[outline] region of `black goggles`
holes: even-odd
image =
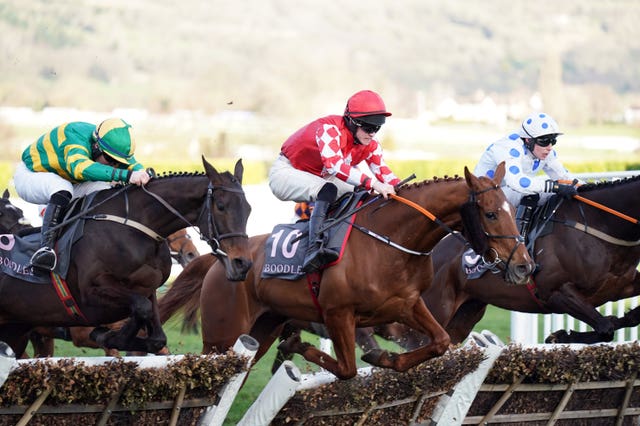
[[[382,125],[375,125],[363,122],[356,119],[352,119],[353,124],[358,127],[362,129],[365,133],[371,134],[372,133],[376,133],[380,130],[381,126]]]
[[[543,137],[534,138],[534,143],[542,147],[546,147],[550,145],[554,146],[557,143],[556,136],[541,136]]]
[[[123,166],[124,164],[107,154],[106,152],[102,151],[101,151],[104,158],[108,164],[109,165],[113,167]]]

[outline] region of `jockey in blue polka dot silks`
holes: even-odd
[[[528,224],[536,206],[544,204],[554,192],[568,199],[577,193],[576,188],[571,184],[573,177],[561,163],[554,148],[558,136],[562,135],[556,121],[547,114],[540,112],[530,115],[522,121],[521,127],[514,132],[491,144],[483,153],[475,169],[474,173],[479,176],[484,175],[493,177],[496,166],[504,160],[506,164],[506,173],[502,183],[502,188],[507,198],[512,205],[517,208],[516,218],[521,224],[521,233],[526,236]]]

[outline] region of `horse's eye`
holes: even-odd
[[[221,202],[216,202],[216,208],[220,211],[224,211],[225,209],[225,204]]]
[[[487,212],[486,214],[485,212],[485,217],[490,220],[495,221],[493,220],[497,220],[497,214],[494,212]]]

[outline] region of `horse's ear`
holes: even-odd
[[[5,199],[9,199],[10,195],[8,189],[5,189],[3,193],[3,198]]]
[[[478,186],[478,181],[477,177],[470,172],[467,166],[465,166],[464,171],[465,179],[467,183],[470,188],[474,188]]]
[[[242,159],[239,159],[236,163],[234,171],[234,175],[239,182],[242,183],[243,172],[244,168],[243,169]]]
[[[493,180],[495,183],[499,185],[502,181],[504,177],[506,170],[506,164],[503,160],[496,168]]]
[[[212,181],[214,180],[213,179],[219,175],[218,171],[205,159],[204,155],[202,155],[202,159],[204,168],[207,175],[210,179]]]

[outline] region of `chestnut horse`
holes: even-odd
[[[84,220],[84,235],[72,246],[70,267],[66,280],[69,294],[73,297],[75,314],[71,315],[64,307],[53,287],[34,284],[0,273],[0,286],[3,290],[3,297],[0,301],[0,340],[7,342],[17,354],[24,351],[29,330],[38,326],[96,326],[130,318],[118,332],[96,327],[92,336],[102,347],[155,353],[167,344],[157,313],[156,289],[169,277],[171,260],[165,237],[185,226],[196,226],[211,246],[230,280],[242,280],[251,266],[247,244],[246,223],[251,210],[241,186],[243,168],[240,159],[236,164],[234,175],[228,172],[220,173],[203,158],[203,163],[206,174],[174,174],[151,180],[145,187],[127,186],[97,192],[91,206],[72,219]],[[147,332],[147,338],[135,337],[141,328]],[[11,241],[10,235],[4,235],[4,239]]]
[[[167,237],[167,242],[169,246],[171,257],[179,263],[183,268],[190,262],[199,256],[200,254],[186,228],[179,230]]]
[[[305,278],[295,281],[276,279],[264,279],[260,276],[265,260],[265,244],[269,234],[249,238],[254,265],[243,282],[233,283],[226,278],[220,261],[213,263],[203,280],[195,280],[189,292],[175,283],[159,301],[159,311],[167,313],[197,302],[194,294],[201,291],[199,303],[203,338],[203,352],[226,351],[242,333],[251,334],[260,344],[255,362],[264,355],[289,319],[296,319],[324,323],[333,342],[337,359],[296,338],[283,342],[287,349],[322,367],[342,379],[354,377],[357,372],[355,358],[355,328],[396,321],[401,322],[432,337],[429,344],[410,352],[398,354],[377,350],[363,354],[363,360],[373,365],[404,371],[430,358],[442,355],[449,346],[449,337],[429,312],[420,296],[429,285],[433,272],[427,256],[437,241],[453,228],[462,230],[476,250],[498,258],[513,281],[519,283],[528,279],[534,265],[525,248],[515,226],[513,209],[498,186],[505,172],[503,163],[497,171],[494,179],[476,177],[465,168],[465,179],[440,179],[402,186],[390,202],[378,197],[358,212],[354,226],[363,232],[352,231],[339,264],[323,270],[317,302],[310,295]],[[370,238],[372,234],[388,236],[384,241]],[[196,260],[186,268],[195,267]]]
[[[583,185],[578,188],[578,196],[573,199],[563,200],[549,220],[554,230],[535,239],[535,256],[540,270],[534,275],[535,287],[533,293],[525,286],[512,286],[505,282],[500,275],[486,273],[478,279],[467,279],[460,267],[460,260],[464,249],[458,241],[447,236],[434,247],[432,259],[435,273],[431,287],[423,294],[423,298],[435,317],[450,335],[453,343],[462,342],[482,317],[488,304],[512,311],[546,314],[552,313],[567,314],[589,325],[593,331],[557,330],[546,338],[547,343],[592,343],[613,341],[615,330],[640,325],[640,308],[632,309],[622,317],[602,316],[596,308],[604,303],[640,295],[640,279],[636,270],[640,257],[640,176],[617,181]],[[397,324],[393,330],[381,326],[376,332],[408,349],[425,344],[425,337]]]

